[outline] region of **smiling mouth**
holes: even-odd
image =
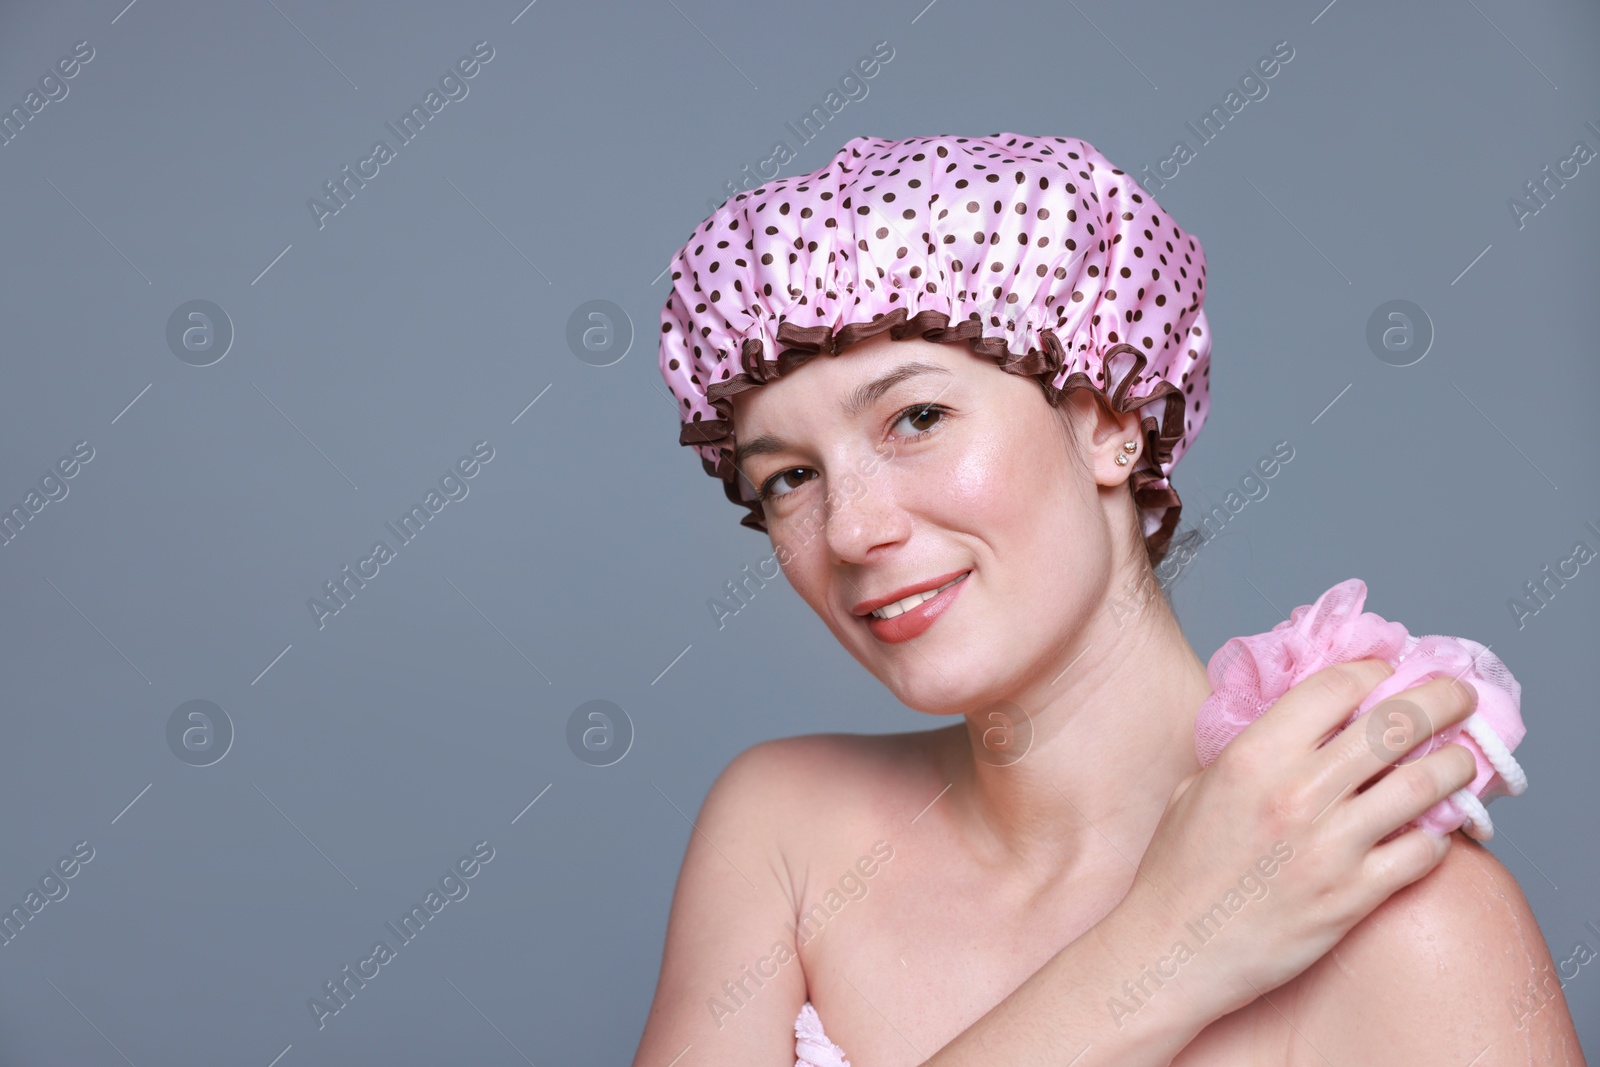
[[[883,606],[868,613],[869,618],[888,620],[894,618],[922,604],[963,581],[972,572],[968,571],[963,573],[956,578],[934,589],[914,594],[891,604]]]

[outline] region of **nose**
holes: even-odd
[[[839,562],[867,563],[875,549],[904,541],[910,534],[912,525],[910,515],[898,503],[889,466],[880,464],[869,477],[851,470],[828,495],[825,531],[831,553]]]

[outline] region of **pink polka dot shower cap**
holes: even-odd
[[[998,133],[982,137],[851,138],[820,171],[778,179],[732,197],[703,222],[671,260],[672,291],[661,314],[660,368],[680,407],[680,443],[695,447],[707,473],[722,479],[727,498],[748,508],[741,524],[766,530],[761,504],[733,464],[732,395],[774,380],[819,354],[838,354],[851,344],[887,331],[892,338],[961,343],[1006,371],[1038,379],[1052,405],[1069,389],[1092,388],[1118,413],[1138,408],[1145,442],[1131,480],[1149,547],[1163,549],[1177,526],[1181,503],[1169,480],[1171,470],[1202,427],[1207,413],[1210,336],[1203,308],[1205,262],[1202,248],[1129,176],[1082,139]]]

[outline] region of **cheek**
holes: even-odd
[[[991,563],[985,584],[993,592],[996,609],[1012,614],[1023,613],[1038,622],[1031,637],[1020,641],[1014,635],[1008,639],[1009,653],[1027,658],[1059,643],[1060,634],[1082,627],[1095,595],[1094,586],[1105,569],[1110,546],[1092,479],[1074,465],[1048,427],[1035,427],[1037,434],[1000,432],[976,439],[943,472],[936,499],[930,495],[928,505],[942,525],[968,533],[985,544]]]
[[[1051,440],[1045,445],[1004,431],[976,436],[949,464],[943,476],[932,481],[936,496],[929,503],[956,525],[974,531],[993,543],[1028,542],[1048,530],[1051,540],[1059,543],[1064,524],[1072,525],[1081,507],[1073,469]]]
[[[780,538],[772,541],[774,554],[780,562],[781,574],[773,580],[787,583],[801,599],[820,614],[825,614],[823,599],[827,593],[831,574],[826,536],[819,521],[806,530],[792,531]]]

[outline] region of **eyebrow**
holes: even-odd
[[[953,373],[946,367],[914,359],[899,366],[881,376],[854,389],[840,407],[847,418],[854,418],[901,382],[927,374],[937,374],[949,376]],[[789,448],[785,442],[771,434],[763,434],[736,446],[734,457],[735,467],[742,468],[747,460],[755,456],[778,453]]]

